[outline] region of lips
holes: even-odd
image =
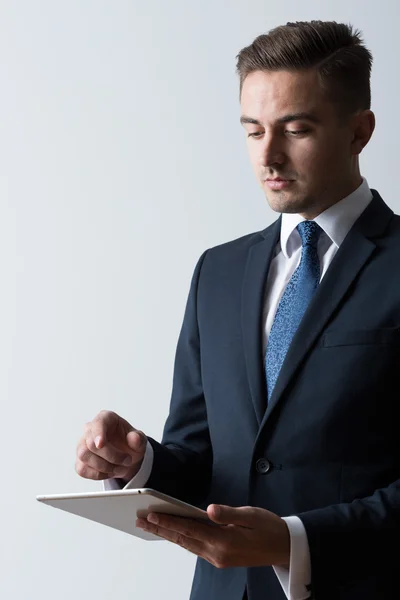
[[[293,180],[275,179],[266,179],[265,182],[271,190],[272,189],[279,190],[283,189],[287,187],[293,183]]]
[[[271,181],[275,182],[284,181],[291,181],[293,180],[282,178],[277,178],[273,179],[271,178],[267,178],[266,181]]]

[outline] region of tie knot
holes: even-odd
[[[303,246],[308,245],[316,246],[320,235],[322,231],[321,227],[314,221],[303,221],[296,227],[301,237]]]

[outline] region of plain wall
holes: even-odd
[[[236,54],[261,33],[288,21],[319,19],[349,22],[362,30],[367,45],[373,53],[372,100],[378,126],[361,156],[361,172],[395,212],[400,212],[397,189],[398,159],[398,9],[395,1],[370,5],[364,1],[296,2],[189,0],[106,1],[102,0],[0,1],[0,375],[1,425],[0,596],[9,600],[51,600],[129,598],[184,600],[189,596],[195,557],[167,542],[149,543],[36,502],[36,494],[101,490],[100,483],[80,478],[75,471],[75,449],[85,423],[105,408],[114,410],[148,434],[160,439],[170,400],[174,355],[193,269],[201,253],[209,247],[266,227],[279,216],[270,209],[250,167],[239,117],[238,82],[235,70]]]

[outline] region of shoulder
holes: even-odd
[[[279,218],[264,229],[246,234],[241,236],[209,248],[206,252],[210,257],[228,257],[244,253],[247,254],[248,249],[255,244],[261,242],[277,231]]]

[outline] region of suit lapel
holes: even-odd
[[[275,222],[260,234],[260,241],[249,248],[243,283],[242,294],[242,311],[241,316],[246,365],[250,389],[254,408],[259,426],[264,414],[267,401],[266,389],[263,366],[262,345],[262,322],[264,302],[264,290],[267,276],[276,245],[279,240],[281,225],[281,216]]]
[[[276,244],[279,240],[281,219],[277,220],[273,225],[263,232],[264,241],[250,247],[246,268],[243,291],[242,316],[243,335],[249,383],[255,411],[261,428],[265,425],[282,398],[283,394],[291,380],[335,311],[339,306],[350,286],[372,254],[376,245],[371,239],[383,232],[394,212],[384,202],[376,190],[371,190],[374,198],[354,224],[338,250],[307,309],[289,348],[267,408],[267,396],[262,351],[262,322],[265,282]]]

